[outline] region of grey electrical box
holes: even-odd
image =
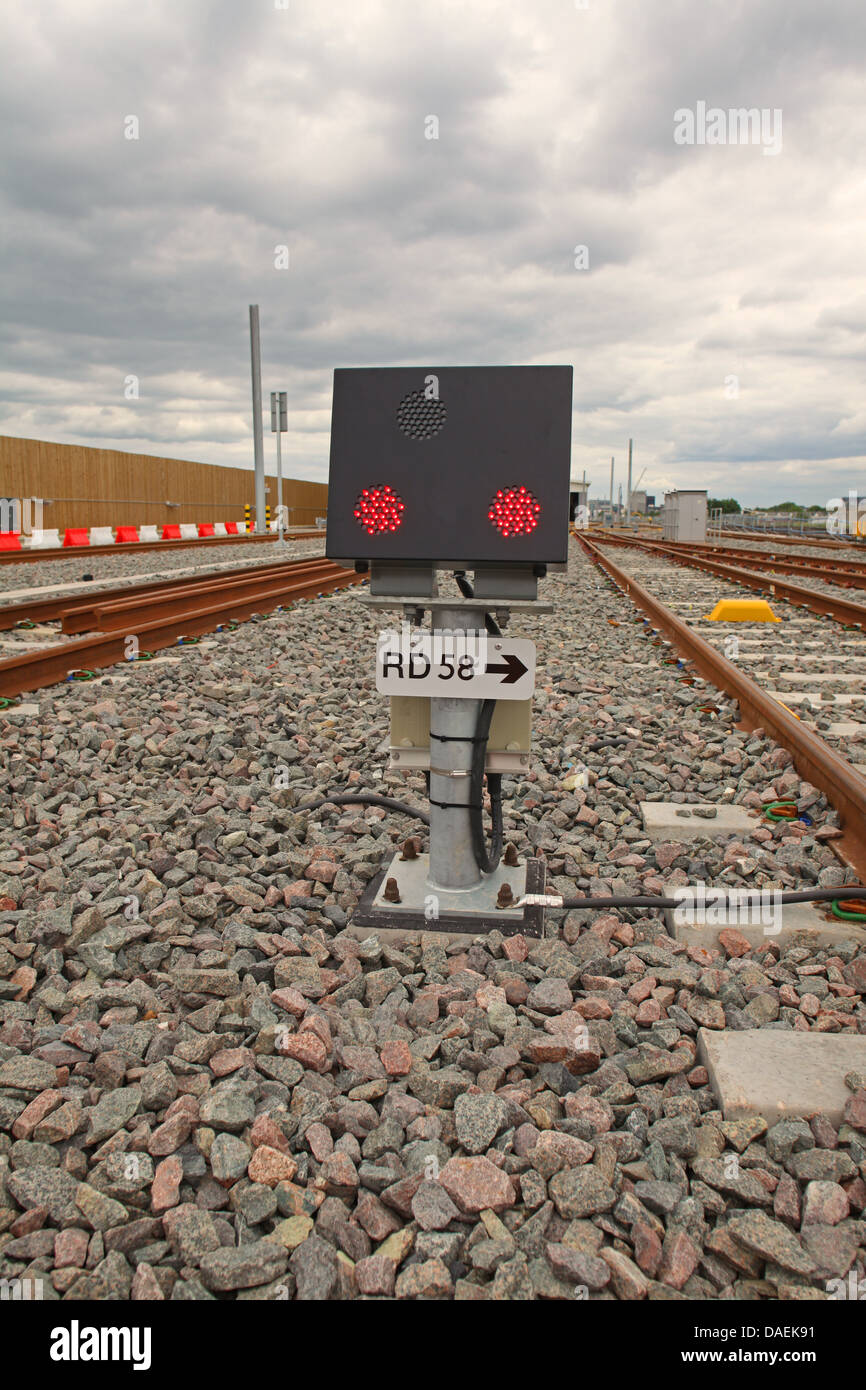
[[[326,554],[332,559],[411,562],[468,568],[562,563],[567,559],[573,367],[443,367],[335,369],[334,377]]]
[[[663,519],[663,540],[669,541],[702,542],[706,541],[707,507],[707,490],[676,490],[665,495]]]

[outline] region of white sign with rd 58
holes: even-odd
[[[404,624],[402,632],[390,631],[380,634],[377,650],[376,687],[381,694],[477,699],[498,699],[525,700],[534,692],[536,646],[530,640],[489,635],[486,631],[438,630],[431,632],[410,628]]]

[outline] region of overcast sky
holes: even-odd
[[[635,439],[635,475],[650,492],[690,485],[759,505],[790,498],[818,503],[866,484],[866,287],[866,104],[863,100],[866,10],[862,0],[434,0],[119,0],[2,1],[0,111],[0,433],[252,467],[248,304],[260,304],[264,390],[287,388],[291,427],[283,448],[286,475],[327,478],[332,368],[339,365],[574,364],[573,473],[586,469],[596,495],[607,495],[610,455],[622,479],[628,436]],[[748,142],[677,144],[675,112],[707,108],[765,110],[765,133]],[[267,471],[275,471],[274,441],[265,424]],[[125,382],[135,376],[140,397],[125,398]]]

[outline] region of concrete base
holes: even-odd
[[[384,878],[372,901],[372,908],[398,912],[423,912],[435,897],[438,913],[447,916],[463,916],[468,920],[495,914],[504,921],[519,920],[523,911],[515,908],[496,909],[497,897],[502,885],[508,883],[516,902],[525,892],[526,865],[508,867],[501,863],[493,874],[484,877],[477,887],[460,890],[449,890],[433,886],[429,880],[429,855],[425,853],[412,860],[404,860],[400,854],[395,855],[386,869]],[[389,902],[384,895],[385,882],[391,878],[398,884],[400,903]]]
[[[844,1107],[851,1094],[843,1083],[846,1072],[866,1070],[866,1035],[785,1032],[765,1029],[732,1032],[701,1029],[698,1033],[698,1060],[707,1068],[711,1087],[727,1120],[759,1114],[770,1126],[787,1117],[807,1118],[821,1111],[835,1126],[841,1123]]]
[[[809,681],[813,683],[855,683],[862,684],[863,678],[862,672],[835,671],[831,673],[814,671],[789,670],[776,673],[776,679],[797,682]]]
[[[351,936],[358,940],[362,941],[374,936],[384,945],[391,945],[398,947],[402,944],[419,941],[427,932],[418,929],[396,928],[377,928],[350,925],[346,929]],[[455,944],[468,948],[481,933],[446,932],[436,932],[437,943],[446,947]]]
[[[785,704],[799,703],[808,700],[812,705],[828,708],[834,706],[845,706],[863,702],[866,697],[861,694],[828,694],[817,691],[788,691],[768,690],[766,693],[773,698]]]
[[[534,905],[521,908],[497,909],[495,905],[499,884],[508,881],[516,900],[525,893],[543,894],[545,878],[544,861],[533,857],[512,868],[502,865],[476,889],[458,892],[433,888],[427,882],[429,856],[425,854],[407,862],[396,854],[368,885],[353,913],[351,926],[379,935],[383,931],[392,931],[414,939],[424,933],[468,935],[470,939],[497,929],[505,936],[520,934],[539,939],[543,933],[543,907]],[[400,902],[388,902],[384,896],[385,885],[389,879],[397,880]]]
[[[792,661],[794,654],[790,652],[758,650],[753,652],[741,652],[739,659],[771,661],[781,664]],[[799,666],[808,663],[818,663],[823,664],[826,660],[826,654],[804,653],[796,653],[796,660]],[[839,652],[834,649],[833,658],[835,662],[854,662],[862,665],[864,658],[859,655],[847,654]],[[809,673],[798,671],[796,678],[809,678]]]
[[[667,930],[675,939],[688,945],[714,947],[719,946],[719,933],[729,927],[739,932],[755,947],[765,947],[774,940],[784,948],[799,945],[813,949],[854,939],[866,948],[866,930],[853,923],[840,920],[832,916],[827,905],[804,903],[781,905],[781,929],[776,931],[777,922],[760,922],[759,903],[751,913],[741,912],[744,919],[749,915],[759,919],[754,922],[733,920],[726,923],[696,922],[694,911],[677,910],[677,917],[685,920],[676,920],[673,909],[664,909],[663,914]]]
[[[645,832],[654,843],[672,840],[683,841],[700,837],[721,838],[749,832],[760,822],[757,817],[742,807],[728,804],[710,803],[640,802],[640,807]],[[708,820],[693,813],[706,806],[716,811],[716,815]]]

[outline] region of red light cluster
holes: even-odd
[[[370,535],[396,531],[401,524],[405,505],[401,497],[387,484],[378,484],[362,490],[355,502],[354,516],[359,525]]]
[[[531,491],[524,486],[514,486],[498,490],[491,501],[487,517],[503,537],[522,535],[528,535],[536,528],[541,510],[541,505]]]

